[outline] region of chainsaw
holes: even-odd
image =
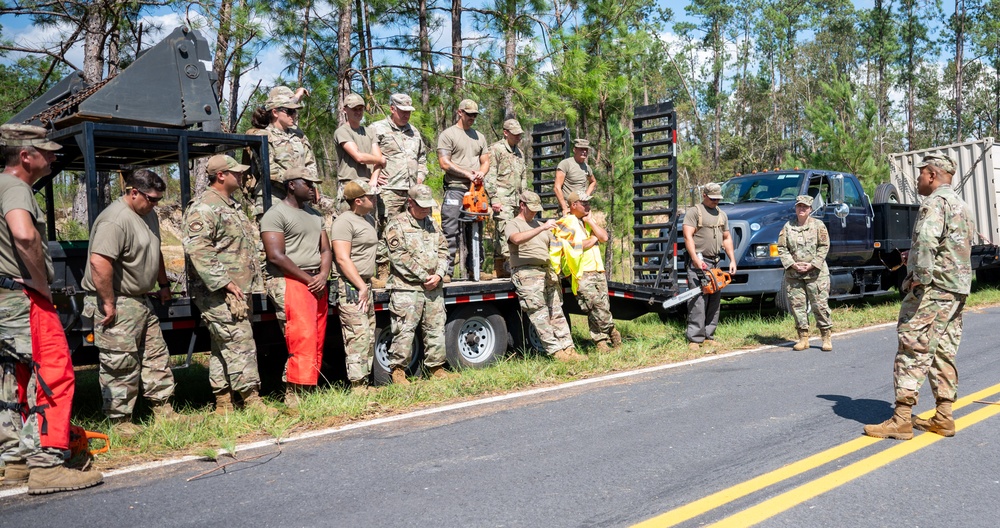
[[[701,288],[692,288],[682,294],[663,302],[662,308],[666,309],[671,308],[703,294],[711,295],[720,291],[732,281],[731,275],[721,269],[715,268],[707,270],[695,270],[701,284]]]

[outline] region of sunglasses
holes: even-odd
[[[293,118],[297,116],[298,110],[296,109],[285,108],[281,107],[282,108],[278,108],[278,110]]]
[[[152,204],[157,204],[162,200],[163,196],[155,197],[150,197],[147,193],[143,192],[138,189],[133,187],[126,188],[127,191],[133,190],[137,192],[143,196],[148,201]]]

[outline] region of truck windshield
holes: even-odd
[[[770,173],[754,174],[733,178],[722,184],[722,190],[723,198],[720,203],[772,202],[781,202],[794,201],[801,189],[801,182],[805,173],[797,172],[780,172],[778,173]]]

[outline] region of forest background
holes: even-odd
[[[127,67],[136,55],[181,23],[202,31],[212,45],[225,129],[239,133],[249,128],[249,116],[273,85],[305,86],[311,91],[299,123],[312,142],[323,178],[334,180],[336,160],[332,133],[343,120],[342,100],[351,91],[367,97],[370,123],[387,114],[390,93],[409,92],[417,108],[411,120],[428,141],[432,186],[440,187],[441,173],[434,150],[438,133],[454,123],[458,100],[474,98],[483,110],[475,126],[491,140],[499,138],[503,119],[516,116],[526,130],[539,121],[566,120],[572,136],[589,139],[595,147],[591,162],[600,179],[597,208],[604,210],[620,256],[627,253],[631,224],[632,171],[631,120],[634,106],[672,100],[677,111],[679,184],[683,194],[698,185],[765,168],[813,167],[852,172],[860,177],[869,191],[888,177],[888,153],[996,135],[1000,122],[1000,0],[957,0],[950,6],[935,0],[875,0],[863,6],[848,0],[697,0],[668,6],[649,0],[269,0],[176,1],[172,0],[0,1],[0,118],[3,122],[75,68],[92,84]],[[70,238],[87,236],[75,176],[61,175],[56,204],[69,204]]]

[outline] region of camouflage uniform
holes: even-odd
[[[777,242],[779,257],[784,268],[784,280],[797,330],[808,330],[809,326],[808,316],[811,305],[819,330],[832,328],[828,298],[830,283],[830,276],[826,261],[830,244],[828,231],[823,222],[811,216],[803,227],[794,220],[788,222],[781,231]],[[814,268],[805,273],[799,273],[790,267],[797,262],[810,262]]]
[[[442,277],[446,274],[448,255],[447,241],[430,216],[418,221],[408,211],[389,219],[379,246],[387,250],[390,266],[390,276],[386,286],[390,291],[390,304],[392,341],[389,353],[391,367],[405,368],[409,362],[412,344],[418,324],[424,336],[425,366],[429,368],[443,366],[446,362],[446,346],[444,332],[446,317],[443,290],[441,283],[434,290],[426,291],[422,285],[427,278],[436,274]]]
[[[269,164],[272,198],[272,206],[275,201],[283,199],[286,195],[282,176],[285,171],[293,167],[305,167],[308,173],[318,177],[318,171],[312,147],[307,137],[293,132],[280,130],[272,124],[266,130],[269,143]],[[255,204],[254,215],[258,216],[263,214],[263,178],[259,178],[255,186]]]
[[[209,361],[209,380],[214,394],[230,391],[241,393],[259,389],[260,382],[257,365],[256,349],[249,317],[236,320],[226,302],[227,294],[226,286],[231,282],[241,289],[249,301],[250,293],[263,291],[260,268],[257,256],[256,232],[237,202],[210,187],[189,205],[183,221],[187,276],[191,279],[191,294],[212,337],[212,354]]]
[[[489,147],[490,167],[485,179],[485,187],[490,199],[491,205],[500,205],[501,211],[492,213],[495,223],[495,232],[494,255],[505,259],[509,258],[509,251],[507,243],[503,238],[507,222],[519,213],[519,195],[522,191],[527,189],[526,168],[523,154],[517,146],[511,147],[506,139],[502,139]]]
[[[920,285],[908,292],[901,305],[897,327],[899,342],[894,371],[896,402],[916,406],[919,388],[928,377],[937,402],[954,402],[957,392],[956,354],[962,335],[962,313],[971,285],[971,248],[975,235],[972,214],[950,185],[942,184],[922,202],[914,232],[908,262],[908,276]]]
[[[426,149],[419,131],[409,123],[403,127],[399,127],[388,117],[371,125],[368,129],[386,160],[386,166],[381,173],[387,177],[387,182],[379,188],[379,196],[383,204],[379,216],[380,224],[384,225],[387,220],[405,211],[407,202],[406,193],[412,185],[425,180],[427,176]]]
[[[563,349],[574,346],[568,323],[562,309],[562,287],[557,275],[547,266],[520,266],[513,273],[511,279],[516,289],[521,309],[528,317],[545,349],[546,354],[550,356]]]
[[[343,278],[335,282],[338,289],[338,301],[344,342],[348,380],[354,382],[368,379],[374,352],[374,339],[376,330],[373,289],[369,287],[367,310],[363,313],[357,308],[357,304],[347,301],[347,280]],[[357,295],[356,288],[353,293]]]

